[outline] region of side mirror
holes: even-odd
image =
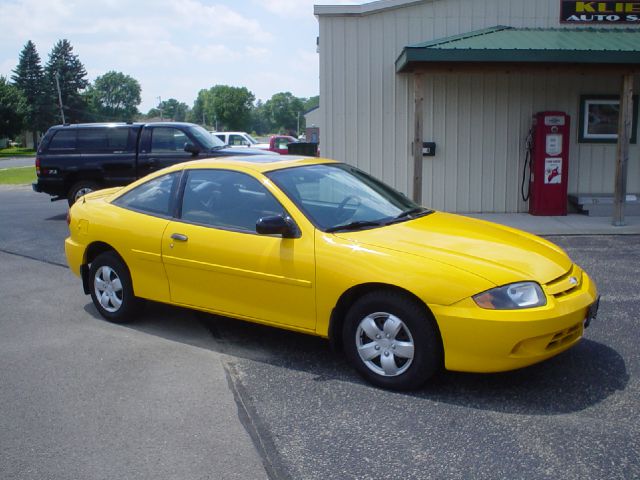
[[[194,156],[199,154],[200,153],[200,149],[191,143],[185,143],[184,150],[185,151],[190,153]]]
[[[262,217],[256,223],[256,229],[257,233],[266,235],[277,234],[282,235],[283,238],[298,238],[300,235],[298,228],[290,217],[281,215],[276,216]]]

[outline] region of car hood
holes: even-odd
[[[475,274],[497,285],[503,285],[518,281],[532,280],[544,284],[561,276],[569,270],[572,264],[571,260],[561,248],[537,236],[508,227],[462,216],[437,212],[419,218],[379,228],[337,234],[342,238],[365,245],[402,252],[433,260],[453,266]]]

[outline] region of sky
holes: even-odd
[[[174,98],[192,107],[198,91],[219,84],[248,88],[259,99],[266,101],[275,93],[288,91],[299,97],[311,97],[319,94],[319,66],[316,42],[318,23],[313,13],[313,4],[360,4],[368,2],[352,0],[107,0],[0,0],[0,75],[10,78],[18,62],[20,52],[29,39],[34,42],[44,67],[54,45],[58,40],[66,38],[85,67],[89,82],[113,69],[139,80],[142,90],[142,102],[138,109],[144,113],[158,104],[159,100]]]

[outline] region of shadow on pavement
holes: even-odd
[[[56,221],[65,220],[66,222],[67,215],[66,213],[62,213],[45,219],[47,221]]]
[[[415,392],[399,393],[422,399],[489,411],[535,415],[556,415],[579,411],[597,404],[627,385],[629,377],[624,360],[614,349],[586,338],[570,350],[545,362],[515,371],[490,374],[473,374],[443,371],[437,375],[422,389]],[[148,334],[247,360],[265,363],[280,368],[306,372],[315,376],[314,381],[341,381],[371,388],[349,366],[341,353],[332,351],[325,339],[175,307],[149,302],[140,317],[134,322],[115,327],[129,328]],[[84,309],[94,318],[101,319],[93,305],[89,302]]]

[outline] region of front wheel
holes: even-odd
[[[398,292],[388,291],[380,291],[367,294],[356,301],[347,314],[343,331],[343,343],[347,357],[359,373],[372,384],[385,388],[396,390],[406,390],[415,389],[423,385],[442,365],[442,349],[440,339],[435,322],[430,314],[415,300]]]
[[[118,323],[130,320],[137,311],[139,303],[138,299],[134,296],[131,279],[126,265],[115,252],[105,252],[96,257],[91,264],[89,274],[89,282],[91,297],[98,312],[107,320]]]

